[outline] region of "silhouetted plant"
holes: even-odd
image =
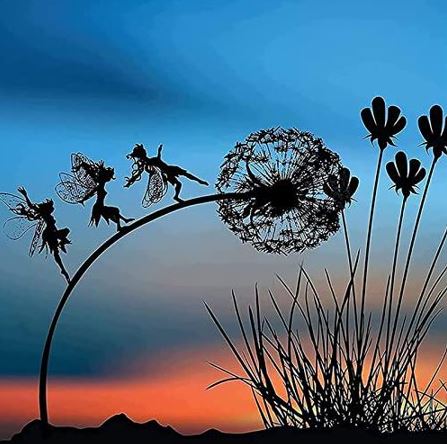
[[[346,205],[350,205],[353,200],[353,196],[357,190],[359,185],[359,178],[352,176],[348,168],[342,168],[339,176],[332,175],[328,178],[328,182],[324,184],[323,189],[325,193],[333,199],[340,210],[342,219],[343,230],[345,242],[349,268],[351,279],[353,279],[354,273],[354,267],[347,222],[346,220],[345,211]],[[353,307],[355,326],[356,331],[358,331],[358,317],[356,295],[355,290],[355,286],[351,286],[351,288],[353,299]]]
[[[383,150],[389,145],[395,146],[393,140],[399,132],[403,130],[406,124],[406,120],[404,116],[401,116],[401,111],[397,106],[391,105],[386,109],[385,100],[381,97],[375,97],[372,101],[372,108],[364,108],[361,112],[361,117],[364,124],[370,133],[367,137],[369,138],[372,144],[376,139],[380,149]]]
[[[277,319],[262,315],[257,289],[254,308],[248,307],[248,327],[233,294],[236,321],[242,336],[242,344],[238,344],[230,337],[221,323],[207,305],[207,310],[230,348],[243,373],[226,370],[218,365],[212,365],[226,374],[225,378],[212,384],[209,388],[231,381],[242,382],[250,388],[265,427],[288,426],[301,428],[322,429],[342,427],[381,432],[447,430],[447,408],[438,398],[439,391],[446,389],[443,383],[431,394],[430,389],[439,369],[439,365],[426,387],[419,387],[417,381],[417,353],[431,323],[436,317],[445,289],[427,306],[415,329],[416,333],[400,341],[400,353],[395,353],[386,368],[384,350],[380,348],[380,335],[374,337],[370,328],[365,329],[363,340],[371,347],[373,353],[379,349],[376,359],[369,365],[361,360],[361,380],[356,379],[359,371],[354,336],[347,323],[351,309],[350,281],[342,294],[336,295],[330,276],[326,273],[329,294],[333,296],[331,306],[322,305],[324,298],[305,270],[301,267],[296,286],[293,290],[280,278],[284,291],[291,301],[288,311],[281,310],[277,296],[270,292],[270,297]]]
[[[277,297],[268,291],[278,318],[275,322],[261,314],[257,288],[255,308],[249,307],[247,328],[233,293],[236,320],[242,335],[242,345],[236,345],[208,305],[207,309],[241,367],[242,375],[215,366],[229,376],[211,386],[230,381],[241,381],[250,387],[265,427],[280,425],[311,428],[352,427],[384,432],[409,431],[447,430],[447,407],[439,398],[439,393],[447,387],[442,381],[436,388],[434,382],[445,359],[446,352],[425,387],[419,387],[417,375],[417,357],[429,329],[442,310],[447,287],[443,283],[447,270],[447,265],[435,276],[435,271],[447,238],[446,228],[429,266],[420,291],[406,314],[401,311],[412,252],[435,164],[447,146],[442,127],[442,110],[438,105],[432,107],[429,120],[426,116],[418,120],[428,147],[433,147],[434,157],[421,198],[403,269],[398,297],[394,296],[400,242],[406,204],[427,174],[418,159],[409,160],[403,151],[396,154],[395,161],[387,164],[386,169],[396,191],[401,193],[402,199],[391,266],[377,323],[373,324],[373,313],[365,311],[365,298],[367,294],[367,272],[375,205],[383,152],[387,145],[394,145],[393,137],[405,127],[405,120],[396,106],[388,107],[388,121],[383,98],[374,98],[371,110],[365,109],[360,113],[373,141],[377,139],[380,151],[373,189],[364,256],[364,267],[360,284],[357,280],[360,251],[353,260],[345,215],[346,205],[350,203],[358,186],[358,179],[352,178],[349,170],[343,168],[338,176],[329,176],[322,190],[337,203],[341,210],[349,269],[349,273],[343,293],[337,294],[329,273],[325,271],[328,286],[324,294],[319,290],[302,266],[294,292],[279,278],[285,291],[291,298],[290,310],[286,313],[281,310]],[[328,296],[333,303],[329,307],[323,302]],[[361,284],[360,302],[355,290]],[[302,321],[301,326],[297,328],[297,317]]]
[[[375,207],[378,187],[383,157],[384,149],[389,145],[395,146],[393,140],[399,132],[403,130],[406,124],[406,120],[397,106],[392,105],[387,108],[383,97],[375,97],[372,101],[372,108],[364,108],[361,112],[361,117],[366,129],[371,132],[368,136],[372,144],[376,139],[379,147],[379,152],[372,194],[369,219],[366,239],[361,296],[360,325],[362,331],[364,327],[364,307],[367,288],[367,280],[371,240]],[[359,353],[362,345],[359,341]]]
[[[447,152],[446,147],[447,140],[445,134],[446,129],[442,130],[443,122],[443,113],[442,108],[438,105],[433,105],[430,110],[430,116],[420,116],[418,120],[419,129],[426,141],[422,143],[426,146],[426,149],[433,148],[433,158],[416,217],[412,234],[408,249],[399,295],[399,300],[402,300],[404,293],[413,252],[418,230],[422,215],[428,192],[436,165],[442,154]]]
[[[421,168],[421,162],[417,159],[411,159],[409,163],[408,162],[406,154],[401,151],[396,154],[394,163],[392,162],[387,163],[386,169],[390,178],[394,184],[393,186],[397,193],[400,189],[405,200],[412,194],[410,193],[416,193],[416,189],[419,182],[420,182],[425,178],[426,172],[425,168]]]
[[[409,162],[405,153],[400,151],[396,154],[394,163],[392,162],[387,163],[386,169],[390,178],[394,184],[392,187],[398,192],[400,189],[403,197],[397,227],[397,231],[392,265],[389,292],[388,319],[391,323],[391,310],[393,303],[395,280],[396,271],[401,235],[402,227],[407,201],[411,194],[415,194],[417,186],[426,176],[426,169],[421,167],[421,162],[417,159],[411,159]],[[399,297],[398,308],[396,311],[391,334],[388,325],[387,334],[387,351],[391,343],[393,343],[399,317],[400,308],[402,301],[403,291]]]
[[[321,242],[326,240],[339,229],[339,208],[334,199],[324,194],[324,187],[328,182],[330,177],[338,178],[342,170],[338,155],[328,149],[321,139],[315,138],[312,134],[294,129],[271,128],[250,134],[243,143],[237,143],[233,150],[226,155],[216,186],[220,192],[236,192],[251,193],[251,198],[244,200],[227,200],[219,202],[219,214],[223,222],[244,242],[250,242],[257,250],[269,253],[283,253],[298,252],[318,246]]]
[[[442,154],[447,154],[447,116],[444,125],[443,122],[443,109],[438,105],[431,106],[429,117],[425,115],[418,118],[418,123],[419,129],[425,140],[424,144],[427,150],[432,148],[434,156],[437,160]]]
[[[323,184],[323,190],[328,196],[332,198],[341,209],[345,208],[346,204],[351,204],[353,197],[359,186],[359,178],[352,176],[348,168],[341,168],[339,175],[330,175],[327,182]]]

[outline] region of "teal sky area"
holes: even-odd
[[[54,191],[59,172],[70,170],[70,153],[79,151],[116,168],[117,179],[109,188],[109,203],[120,206],[125,215],[139,217],[146,213],[140,205],[144,182],[129,190],[122,187],[131,165],[125,157],[135,143],[143,143],[153,151],[163,142],[165,160],[188,169],[211,183],[209,189],[185,181],[183,195],[188,198],[212,191],[225,153],[252,131],[280,125],[310,131],[324,140],[361,181],[360,189],[348,214],[355,249],[362,247],[377,152],[368,141],[358,113],[378,94],[400,107],[409,122],[396,145],[429,166],[432,157],[423,149],[415,121],[436,102],[447,108],[447,26],[447,4],[442,0],[391,1],[173,1],[32,1],[2,2],[0,18],[0,127],[1,139],[0,190],[14,192],[19,184],[28,188],[33,199],[56,198],[58,225],[70,227],[72,243],[65,261],[71,272],[102,241],[112,234],[113,227],[88,228],[90,206],[69,206],[58,200]],[[243,244],[219,221],[214,203],[203,207],[185,210],[146,227],[114,247],[93,267],[75,293],[59,325],[50,372],[60,377],[103,378],[119,373],[125,378],[127,365],[144,357],[150,360],[171,350],[206,347],[222,343],[202,306],[205,300],[225,317],[230,316],[232,288],[245,301],[252,301],[255,282],[262,288],[275,287],[275,272],[292,282],[303,259],[318,281],[327,265],[337,280],[346,267],[341,232],[316,251],[284,257],[264,255]],[[0,236],[0,378],[36,377],[46,329],[64,284],[51,258],[27,256],[30,237],[15,242]],[[384,175],[381,180],[371,273],[372,303],[386,281],[400,200],[390,188],[389,179]],[[447,213],[445,202],[447,159],[442,159],[435,175],[419,240],[413,276],[417,282],[444,229]],[[410,204],[408,229],[417,204],[416,197]],[[384,155],[389,161],[397,150],[389,147]],[[436,329],[441,337],[446,322],[443,318]],[[158,206],[171,202],[171,190]],[[6,208],[2,210],[2,221],[8,217]]]

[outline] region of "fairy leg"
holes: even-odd
[[[121,230],[122,226],[121,225],[121,221],[125,222],[126,223],[130,222],[134,220],[133,218],[125,218],[125,217],[121,215],[119,208],[115,207],[107,207],[108,212],[110,220],[112,220],[117,226],[117,231]]]
[[[201,179],[186,171],[182,174],[182,175],[193,181],[195,181],[203,185],[209,186],[208,182],[205,181]]]
[[[54,251],[54,253],[53,253],[55,261],[59,267],[62,275],[64,276],[68,283],[70,283],[70,277],[67,271],[66,270],[58,251]]]
[[[179,196],[182,186],[181,182],[176,178],[173,178],[169,181],[174,185],[175,189],[175,194],[173,198],[175,200],[179,202],[183,202],[183,198],[182,200]]]
[[[121,229],[119,209],[115,207],[107,207],[108,213],[108,219],[112,221],[112,222],[116,224],[117,230],[118,231]]]
[[[120,214],[119,217],[123,222],[127,223],[131,222],[135,220],[134,218],[126,218]]]

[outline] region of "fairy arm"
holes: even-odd
[[[163,146],[161,143],[158,148],[157,157],[159,159],[161,159],[161,154],[163,147]]]
[[[28,196],[27,192],[24,187],[19,187],[17,190],[24,198],[27,204],[30,208],[35,209],[36,207],[36,205],[32,202],[30,200]]]
[[[132,172],[131,177],[126,177],[126,182],[124,186],[124,187],[128,188],[129,187],[141,179],[141,176],[144,170],[145,169],[140,166],[142,165],[137,164],[137,168],[134,168]]]

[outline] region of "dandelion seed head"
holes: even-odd
[[[220,201],[218,212],[223,222],[244,242],[250,242],[257,250],[270,253],[287,254],[313,248],[326,240],[339,229],[339,206],[333,197],[324,194],[323,187],[330,177],[339,176],[342,168],[338,155],[327,148],[322,140],[307,132],[301,131],[295,128],[285,129],[279,127],[262,130],[252,133],[242,142],[238,142],[235,146],[225,157],[216,185],[219,192],[249,193],[247,199],[233,199]]]

